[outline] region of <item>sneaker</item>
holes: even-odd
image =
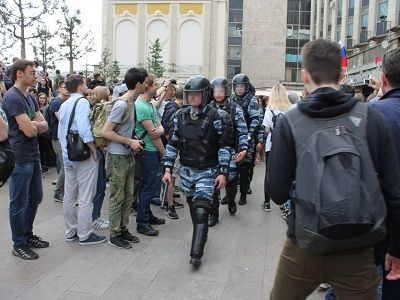
[[[165,224],[165,219],[159,218],[153,215],[151,215],[149,219],[150,226],[151,225],[161,225]]]
[[[45,241],[40,237],[36,235],[32,235],[26,243],[26,247],[33,248],[45,248],[49,247],[49,242]]]
[[[109,224],[106,223],[100,218],[99,218],[94,221],[93,220],[93,225],[95,229],[101,230],[105,230],[110,228]]]
[[[325,283],[321,283],[319,286],[319,289],[323,291],[327,290],[329,288],[329,284]]]
[[[63,203],[63,200],[64,194],[59,193],[55,193],[54,196],[54,201],[59,203]]]
[[[87,239],[83,241],[79,241],[79,245],[86,246],[86,245],[90,245],[102,243],[107,241],[106,237],[104,236],[99,236],[92,232]]]
[[[221,205],[225,205],[228,204],[228,200],[226,196],[225,196],[221,199],[221,203],[220,201]]]
[[[105,219],[104,217],[100,217],[99,220],[100,220],[104,223],[108,225],[110,225],[110,224],[109,220]]]
[[[263,202],[261,205],[261,206],[266,212],[270,212],[271,210],[270,205],[271,204],[267,202]]]
[[[159,233],[159,231],[154,229],[151,225],[147,225],[143,226],[138,226],[136,230],[137,230],[137,232],[145,235],[152,236],[157,236]]]
[[[31,260],[38,259],[39,257],[39,255],[28,247],[24,246],[14,246],[12,250],[12,255],[19,257],[26,260]]]
[[[176,212],[175,207],[176,206],[172,205],[167,208],[165,212],[168,217],[168,218],[173,219],[179,219],[179,218]]]
[[[139,238],[133,235],[127,230],[126,231],[122,231],[121,233],[121,237],[127,241],[134,243],[138,243],[140,241]]]
[[[132,248],[132,247],[131,243],[126,240],[120,235],[116,236],[110,236],[109,244],[118,248],[128,249]]]
[[[78,240],[79,238],[76,232],[72,237],[66,237],[65,241],[68,242],[72,242]]]
[[[238,202],[239,205],[245,205],[247,203],[246,198],[246,194],[241,194],[240,198]]]
[[[157,206],[161,206],[161,202],[159,198],[154,198],[152,199],[151,199],[150,203]]]
[[[173,203],[175,207],[175,209],[179,209],[184,208],[184,204],[179,203],[175,201],[173,201]]]
[[[46,167],[42,167],[42,175],[48,174],[50,172],[48,168]]]
[[[137,216],[137,210],[135,208],[131,208],[130,215],[131,216]]]

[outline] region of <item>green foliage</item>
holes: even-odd
[[[112,63],[111,73],[111,77],[112,81],[117,81],[120,74],[120,69],[119,64],[117,60],[114,60]]]
[[[110,50],[108,48],[104,48],[103,50],[102,57],[99,68],[99,72],[103,75],[103,77],[107,82],[107,79],[111,77],[112,73],[111,54]]]
[[[149,47],[149,52],[147,60],[147,68],[149,73],[154,74],[157,78],[162,77],[165,71],[166,71],[164,67],[163,66],[163,62],[161,54],[162,49],[161,47],[160,40],[158,37],[153,44],[153,45]]]
[[[35,32],[31,34],[27,34],[27,29],[34,27],[36,25],[44,23],[44,19],[49,14],[53,14],[57,8],[59,1],[57,0],[38,0],[34,1],[20,0],[8,1],[10,0],[0,0],[0,27],[2,30],[2,34],[7,33],[7,39],[18,40],[21,44],[21,58],[26,58],[26,46],[27,40],[39,37],[39,33]]]
[[[48,28],[44,26],[41,28],[37,27],[38,36],[36,40],[37,44],[32,44],[35,60],[39,62],[43,69],[45,73],[48,68],[55,69],[55,65],[54,61],[55,57],[55,52],[56,52],[55,48],[49,45],[51,39],[55,36],[48,29]]]
[[[59,46],[63,51],[59,53],[64,57],[67,58],[70,64],[70,68],[69,72],[73,74],[73,66],[74,60],[78,60],[84,56],[88,53],[94,52],[93,44],[95,39],[91,36],[91,32],[82,33],[82,23],[80,15],[80,10],[76,10],[72,15],[69,9],[64,0],[61,9],[63,16],[63,20],[58,20],[57,23],[59,26],[59,34],[62,42]]]

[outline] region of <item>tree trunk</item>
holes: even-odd
[[[73,59],[71,59],[73,58],[69,59],[69,67],[70,65],[69,69],[69,73],[72,74],[73,72]]]
[[[18,6],[20,13],[21,18],[20,31],[21,49],[21,59],[25,59],[26,57],[26,48],[25,31],[24,15],[23,13],[21,0],[19,0]]]

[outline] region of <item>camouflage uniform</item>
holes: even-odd
[[[241,196],[245,197],[247,193],[249,185],[250,174],[251,166],[253,159],[253,155],[255,151],[255,144],[259,129],[260,121],[260,110],[259,105],[256,98],[249,93],[242,97],[234,96],[231,97],[230,101],[233,101],[242,107],[248,129],[248,151],[246,156],[244,160],[239,164],[240,184],[240,190]]]
[[[228,203],[228,198],[232,199],[233,203],[237,192],[237,188],[238,172],[237,165],[235,160],[236,154],[244,150],[248,151],[248,133],[247,124],[246,124],[243,111],[240,105],[229,103],[229,100],[227,98],[228,105],[225,104],[221,105],[214,101],[210,102],[210,106],[217,108],[220,110],[225,111],[230,115],[233,122],[234,136],[233,140],[235,144],[229,147],[231,152],[231,157],[229,169],[229,180],[227,184],[226,189],[227,199],[225,204]],[[218,220],[219,214],[219,204],[220,192],[219,190],[215,190],[214,198],[212,206],[211,205],[210,215],[216,217]],[[236,205],[234,210],[230,210],[231,213],[234,214],[236,210]],[[235,109],[235,111],[231,110]]]

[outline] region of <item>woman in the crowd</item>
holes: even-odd
[[[98,175],[97,182],[96,193],[93,199],[93,208],[92,217],[94,228],[104,230],[109,228],[109,221],[101,216],[101,211],[105,195],[107,175],[105,169],[105,149],[97,148],[98,160]],[[104,86],[97,86],[90,92],[90,96],[89,100],[92,106],[94,106],[98,103],[111,100],[110,91],[108,87]]]
[[[47,82],[46,78],[42,78],[39,83],[37,87],[37,91],[40,95],[40,93],[44,93],[47,97],[47,98],[51,98],[51,89],[49,85],[48,84],[48,80]]]
[[[262,205],[263,209],[268,212],[271,211],[270,204],[270,196],[266,184],[267,180],[268,160],[269,153],[271,149],[271,136],[273,132],[273,129],[280,116],[284,115],[286,111],[288,111],[291,105],[285,87],[281,84],[275,84],[271,91],[271,95],[269,99],[267,108],[265,110],[263,124],[267,137],[265,145],[265,162],[266,166],[265,170],[264,191],[264,201]]]
[[[51,141],[48,134],[47,133],[43,133],[38,136],[39,149],[40,153],[42,169],[42,173],[45,174],[49,172],[48,166],[51,165],[50,159],[51,160],[53,156],[54,158],[54,150],[53,150]],[[42,114],[45,114],[45,110],[48,109],[48,105],[49,105],[47,94],[40,92],[37,97],[39,109]]]

